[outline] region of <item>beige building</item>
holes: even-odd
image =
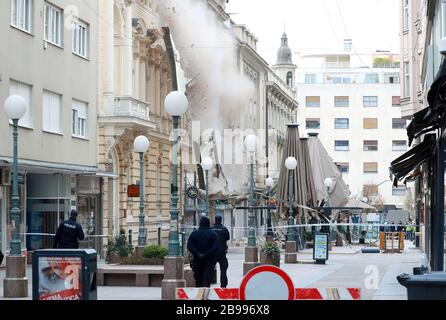
[[[425,54],[426,25],[427,21],[426,8],[426,1],[422,0],[401,0],[400,3],[401,28],[400,32],[401,48],[400,54],[401,66],[400,70],[401,88],[401,109],[402,117],[406,119],[410,119],[412,115],[423,108],[424,93],[421,81],[422,65],[422,61]]]
[[[77,2],[75,7],[69,0],[5,0],[0,2],[0,37],[3,41],[0,51],[0,153],[0,250],[8,252],[11,228],[9,214],[11,192],[12,128],[3,110],[3,103],[10,94],[20,94],[27,102],[29,108],[19,123],[19,183],[22,218],[21,231],[27,233],[21,246],[29,251],[53,246],[53,235],[60,221],[68,217],[70,209],[76,208],[80,211],[79,221],[88,233],[95,233],[100,226],[99,189],[100,179],[97,175],[97,130],[96,126],[97,112],[97,40],[98,30],[97,1]]]
[[[99,93],[98,97],[99,149],[99,167],[110,174],[103,188],[104,234],[115,235],[122,230],[132,236],[133,244],[137,243],[139,220],[139,198],[128,197],[128,186],[139,184],[139,155],[133,152],[133,140],[140,135],[146,135],[152,144],[144,159],[145,217],[148,243],[166,244],[170,221],[169,206],[170,200],[171,166],[170,156],[171,144],[169,137],[172,125],[171,117],[164,111],[164,97],[177,86],[176,65],[168,27],[163,29],[152,1],[117,1],[101,0],[99,8],[100,19],[99,36]]]

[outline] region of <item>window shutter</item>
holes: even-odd
[[[376,118],[364,118],[363,121],[363,128],[366,129],[377,129],[378,127],[378,119]]]
[[[378,171],[378,163],[376,162],[365,162],[363,165],[363,169],[364,173],[377,173]]]

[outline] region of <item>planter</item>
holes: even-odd
[[[271,265],[275,266],[280,267],[280,258],[277,258],[275,259],[270,255],[265,252],[260,251],[260,264],[263,265]]]
[[[313,242],[312,241],[308,241],[306,244],[307,248],[313,248]]]

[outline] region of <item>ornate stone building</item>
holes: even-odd
[[[133,152],[133,141],[139,135],[147,136],[151,144],[144,160],[145,223],[147,230],[147,239],[149,243],[166,243],[168,235],[171,170],[170,154],[171,146],[170,135],[172,124],[171,117],[165,112],[163,104],[165,96],[171,91],[177,89],[176,64],[169,29],[161,26],[154,2],[149,0],[100,0],[99,53],[99,118],[98,122],[99,142],[99,167],[110,174],[103,187],[104,234],[115,235],[122,230],[132,235],[133,243],[137,243],[138,228],[139,198],[129,198],[127,191],[129,185],[139,184],[139,155]]]

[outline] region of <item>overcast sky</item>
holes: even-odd
[[[356,53],[371,53],[377,50],[389,50],[395,53],[399,53],[399,0],[229,0],[227,7],[227,12],[232,13],[232,18],[236,23],[244,24],[259,38],[258,49],[259,53],[271,64],[275,63],[277,50],[280,45],[280,39],[285,27],[289,40],[289,45],[295,53],[299,52],[303,54],[340,49],[343,47],[343,39],[352,38]]]

